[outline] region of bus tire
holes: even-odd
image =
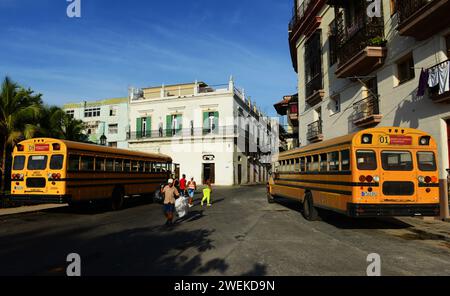
[[[317,209],[314,207],[313,202],[312,194],[310,193],[306,193],[305,198],[303,204],[303,214],[306,220],[311,221],[317,221],[319,217]]]
[[[114,211],[118,211],[122,209],[124,204],[124,193],[123,189],[119,188],[116,188],[113,192],[111,200],[111,209]]]

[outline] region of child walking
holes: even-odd
[[[207,201],[207,206],[210,207],[211,205],[211,196],[212,188],[210,180],[207,180],[206,185],[208,186],[204,189],[203,190],[203,198],[201,202],[201,206],[203,207],[205,201]]]

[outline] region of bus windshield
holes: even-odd
[[[382,165],[384,170],[391,171],[412,171],[413,169],[412,154],[408,151],[382,151],[381,155],[382,157]]]
[[[29,157],[28,162],[27,169],[30,170],[42,170],[46,169],[48,156],[41,156],[33,155]]]
[[[417,154],[419,170],[422,171],[436,171],[437,169],[434,153],[432,152],[418,152]]]
[[[23,170],[25,165],[25,156],[15,156],[13,162],[13,170]]]

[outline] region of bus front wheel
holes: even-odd
[[[117,190],[114,190],[111,201],[111,208],[113,211],[117,211],[122,209],[123,208],[124,200],[124,194],[123,190],[119,189],[115,189]]]
[[[303,214],[306,220],[310,221],[314,221],[318,220],[319,217],[317,209],[314,207],[313,203],[313,199],[311,193],[307,193],[304,200],[303,205]]]

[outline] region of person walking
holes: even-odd
[[[202,208],[203,206],[205,201],[207,201],[207,206],[210,207],[211,207],[211,198],[212,188],[210,180],[207,180],[206,185],[207,186],[204,190],[203,188],[203,197],[201,203]]]
[[[194,195],[197,188],[196,183],[194,180],[194,177],[191,177],[191,178],[187,185],[189,198],[189,207],[193,207]]]
[[[186,176],[187,175],[183,174],[181,179],[179,180],[179,184],[180,192],[183,197],[186,196],[187,196],[186,191],[186,182],[187,184]]]
[[[168,186],[167,184],[162,191],[164,195],[164,212],[167,220],[165,224],[167,226],[173,225],[174,212],[175,208],[175,202],[178,197],[179,197],[179,193],[177,189],[174,185],[174,180],[169,178],[168,182]]]

